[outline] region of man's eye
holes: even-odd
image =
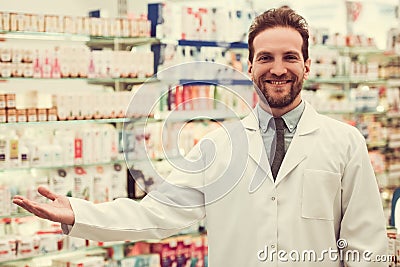
[[[285,59],[293,61],[298,59],[298,57],[293,55],[289,55],[285,57],[287,58]]]
[[[271,60],[271,57],[269,56],[261,56],[260,58],[259,56],[259,61],[267,61]]]

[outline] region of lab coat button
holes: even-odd
[[[275,201],[275,197],[271,197],[271,200],[274,201]]]

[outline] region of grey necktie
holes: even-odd
[[[284,158],[285,154],[284,132],[285,123],[284,123],[283,119],[279,117],[280,118],[274,118],[276,131],[275,135],[274,140],[271,147],[271,156],[273,157],[272,162],[271,169],[274,180],[275,180],[282,162]]]

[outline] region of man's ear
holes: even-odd
[[[305,61],[305,65],[304,67],[305,69],[303,77],[304,80],[307,80],[309,76],[310,71],[311,59],[309,58]]]
[[[248,60],[247,62],[248,66],[248,70],[247,71],[250,78],[252,79],[252,63]]]

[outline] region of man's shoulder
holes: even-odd
[[[225,121],[220,123],[220,126],[215,129],[211,131],[206,135],[209,137],[214,136],[218,137],[222,135],[220,134],[226,133],[230,134],[237,133],[240,131],[244,131],[245,127],[242,120],[236,119],[238,120]]]
[[[365,140],[360,131],[355,126],[348,123],[339,119],[333,118],[323,114],[319,114],[319,120],[321,125],[323,129],[333,135],[344,138],[349,137],[351,137],[351,139]]]
[[[344,130],[347,130],[352,131],[357,128],[356,127],[338,118],[334,118],[324,114],[318,113],[320,120],[324,125],[338,127]]]
[[[246,132],[245,129],[246,129],[245,125],[242,120],[238,119],[234,120],[226,121],[220,123],[220,126],[212,130],[205,135],[203,136],[202,140],[207,139],[209,139],[215,142],[215,144],[219,146],[223,146],[235,140],[235,144],[237,141],[237,139],[247,138]]]

